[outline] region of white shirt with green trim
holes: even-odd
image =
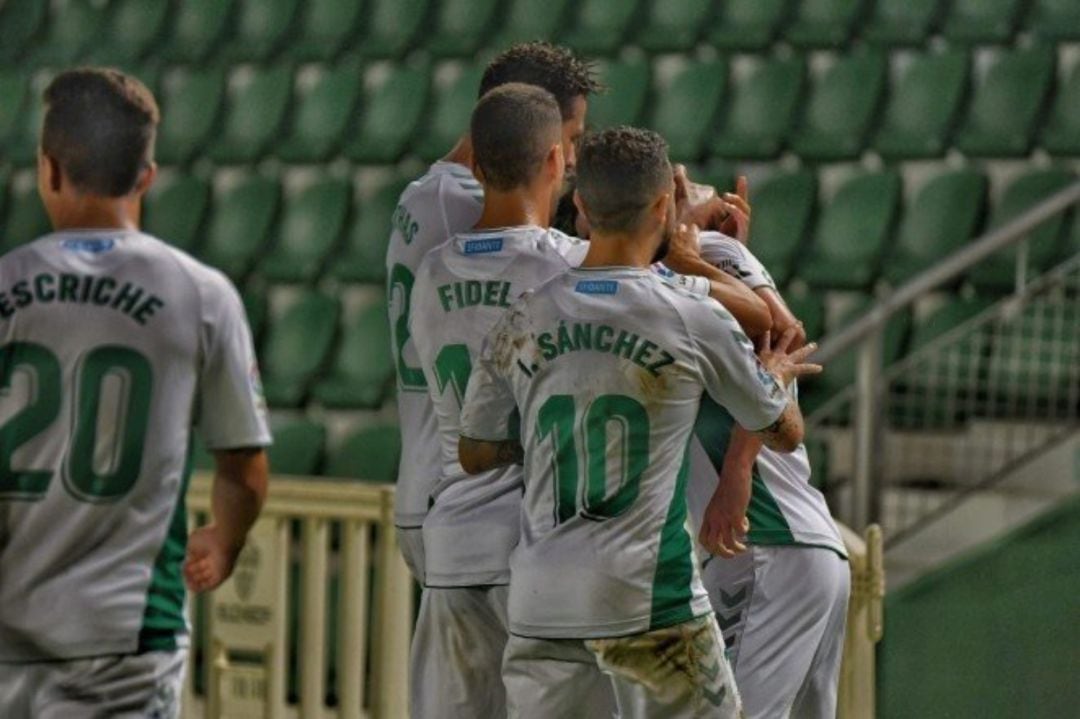
[[[822,493],[811,485],[811,469],[805,445],[801,444],[793,453],[780,453],[765,447],[759,453],[752,472],[751,498],[747,513],[750,526],[748,541],[753,544],[811,546],[829,548],[846,558],[846,549]],[[700,528],[706,507],[715,490],[734,425],[734,419],[728,410],[705,398],[695,428],[695,440],[692,447],[690,478],[687,494],[693,525]],[[752,288],[766,287],[776,290],[775,284],[764,267],[745,245],[732,238],[716,233],[702,233],[701,250],[703,258],[742,281]]]
[[[238,293],[223,275],[149,235],[125,231],[82,231],[51,234],[0,257],[0,521],[0,662],[63,659],[175,648],[186,643],[182,566],[188,527],[183,503],[191,428],[194,424],[210,450],[269,445],[270,438],[251,336]]]
[[[388,284],[388,301],[393,353],[398,383],[397,400],[402,446],[395,500],[395,523],[400,527],[421,527],[428,510],[429,498],[439,475],[441,462],[434,408],[429,397],[427,385],[409,329],[411,310],[410,297],[417,270],[425,254],[458,232],[465,232],[474,226],[482,211],[483,190],[468,168],[458,163],[439,161],[430,166],[426,174],[409,185],[403,192],[394,215],[386,260]]]
[[[488,335],[468,386],[461,421],[462,435],[493,442],[515,436],[511,416],[518,407],[525,455],[525,489],[520,542],[512,555],[509,614],[513,634],[552,638],[608,637],[640,633],[680,623],[712,611],[699,578],[686,519],[685,486],[690,438],[703,391],[729,408],[745,424],[756,429],[772,424],[783,410],[787,399],[773,377],[756,360],[751,346],[729,313],[715,301],[672,286],[650,270],[634,268],[572,269],[522,297]]]

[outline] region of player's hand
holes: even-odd
[[[750,499],[751,473],[752,466],[730,467],[726,461],[717,487],[705,510],[701,529],[699,533],[699,542],[711,553],[724,558],[731,558],[747,549],[743,542],[749,530],[749,522],[746,513]]]
[[[798,333],[796,327],[789,327],[783,334],[777,342],[774,349],[771,345],[771,339],[768,333],[764,333],[762,340],[762,347],[758,354],[761,361],[765,368],[777,378],[785,388],[789,387],[792,381],[799,377],[821,373],[823,367],[819,364],[804,362],[817,348],[816,343],[810,343],[794,351],[788,352]]]
[[[670,269],[678,273],[691,275],[695,274],[701,261],[698,226],[691,224],[679,223],[671,238],[667,252],[663,259],[664,264]]]
[[[184,576],[189,589],[194,592],[210,591],[221,585],[232,573],[240,548],[229,544],[221,531],[215,525],[211,524],[196,529],[188,536],[187,553],[183,567]]]
[[[719,198],[725,211],[725,217],[721,220],[717,229],[730,237],[734,237],[745,245],[749,242],[750,221],[752,213],[748,191],[748,179],[744,176],[739,176],[736,181],[736,189],[734,193],[725,193]]]

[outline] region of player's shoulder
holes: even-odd
[[[162,269],[178,274],[188,282],[203,303],[210,303],[239,298],[238,292],[230,279],[218,269],[206,264],[184,251],[152,235],[140,233],[144,249],[151,261],[168,266]]]
[[[483,191],[481,186],[468,168],[458,163],[439,160],[432,164],[424,174],[406,186],[399,199],[399,204],[407,207],[427,210],[434,207],[433,203],[442,198],[457,196],[468,202],[483,203]]]

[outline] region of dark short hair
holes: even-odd
[[[544,42],[528,42],[514,45],[494,58],[487,67],[482,77],[478,97],[482,97],[496,87],[513,82],[539,86],[552,94],[558,103],[563,119],[568,119],[573,113],[574,100],[601,91],[603,87],[596,78],[592,64],[577,58],[569,49]]]
[[[584,203],[587,217],[592,229],[618,232],[631,231],[637,228],[645,211],[659,194],[671,188],[673,181],[673,172],[668,157],[668,145],[660,135],[650,130],[627,127],[617,127],[586,135],[579,151],[576,177],[577,189]]]
[[[117,70],[104,68],[80,68],[62,72],[51,81],[44,92],[45,109],[41,137],[42,151],[57,162],[66,176],[77,189],[93,195],[115,197],[126,195],[136,187],[140,171],[153,160],[153,146],[160,113],[153,95],[140,81]]]
[[[551,147],[561,140],[561,116],[555,98],[547,91],[539,87],[518,83],[510,83],[496,88],[481,98],[474,109],[470,125],[474,162],[481,172],[484,183],[497,190],[507,191],[527,185],[537,176]]]

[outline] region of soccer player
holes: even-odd
[[[194,590],[211,590],[227,578],[263,501],[268,478],[264,446],[270,442],[251,338],[239,296],[223,275],[138,230],[141,199],[157,173],[152,153],[159,112],[151,93],[138,81],[114,70],[82,69],[60,73],[47,87],[38,159],[39,191],[55,231],[0,258],[0,452],[0,715],[8,719],[62,719],[95,716],[177,717],[187,642],[183,579]],[[190,433],[193,422],[216,458],[211,523],[188,534],[184,501]]]
[[[807,351],[786,355],[784,341],[760,363],[737,323],[719,303],[668,284],[648,269],[675,233],[674,182],[664,140],[650,131],[620,128],[585,138],[580,154],[577,193],[593,232],[583,265],[559,275],[515,303],[488,335],[469,382],[462,411],[459,457],[464,470],[473,474],[523,461],[525,482],[521,540],[512,557],[508,615],[511,633],[503,663],[510,717],[582,717],[581,700],[601,670],[610,676],[621,717],[735,717],[740,707],[718,628],[698,574],[690,536],[685,527],[687,450],[700,397],[705,391],[775,448],[790,452],[803,437],[799,408],[782,389],[796,377],[820,368],[801,363]]]

